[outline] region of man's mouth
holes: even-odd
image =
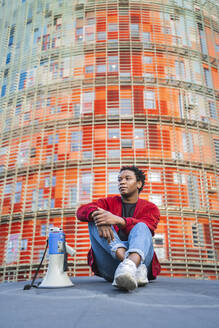
[[[120,186],[122,187],[119,187],[119,190],[127,189],[128,188],[124,186]]]

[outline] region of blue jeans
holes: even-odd
[[[104,278],[109,281],[113,281],[115,271],[120,262],[116,256],[116,252],[117,248],[122,247],[126,249],[126,258],[131,253],[135,252],[139,254],[141,258],[141,263],[145,264],[147,268],[149,268],[152,260],[154,251],[153,247],[152,236],[150,231],[146,224],[140,222],[134,226],[130,232],[128,237],[128,241],[121,241],[118,235],[113,227],[112,228],[114,235],[114,240],[108,243],[106,239],[99,236],[97,228],[93,222],[88,223],[91,244],[95,257],[96,262],[100,275]]]

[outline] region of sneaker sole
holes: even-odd
[[[137,288],[137,284],[135,280],[133,279],[131,275],[127,274],[122,274],[124,275],[119,275],[115,280],[118,288],[125,290],[133,290]]]
[[[145,282],[138,282],[138,287],[143,287],[149,282],[147,281]]]

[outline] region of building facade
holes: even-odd
[[[161,220],[154,239],[154,245],[161,263],[163,275],[185,277],[217,279],[219,275],[219,132],[219,7],[214,1],[194,0],[114,0],[42,0],[0,0],[0,7],[0,170],[0,281],[15,281],[31,278],[42,256],[50,226],[58,226],[64,229],[68,243],[77,250],[75,257],[69,259],[70,275],[86,275],[91,274],[86,262],[89,240],[87,224],[76,221],[75,212],[79,204],[118,193],[117,184],[118,171],[121,166],[134,164],[143,169],[146,175],[146,184],[141,197],[157,204],[161,212]],[[41,273],[46,271],[46,260]]]

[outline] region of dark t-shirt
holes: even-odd
[[[127,217],[133,217],[133,216],[135,209],[137,203],[132,203],[134,204],[128,203],[126,203],[122,202],[122,217],[126,218]],[[118,234],[119,238],[123,241],[127,241],[128,239],[127,235],[126,235],[122,229],[119,229]]]

